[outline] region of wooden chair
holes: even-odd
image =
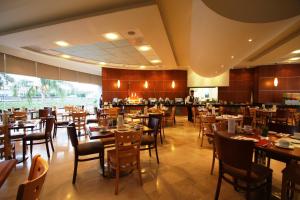
[[[5,144],[5,138],[4,133],[7,131],[9,131],[7,125],[6,127],[4,126],[0,126],[0,159],[2,159],[5,155],[5,149],[6,151]],[[10,146],[10,150],[7,151],[11,153],[10,154],[8,157],[11,158],[11,157],[15,159],[16,157],[15,145],[14,141],[8,141],[8,144],[12,144]]]
[[[147,134],[149,135],[142,135],[141,142],[141,150],[147,150],[149,151],[149,155],[151,158],[151,149],[155,149],[156,156],[157,162],[158,165],[159,163],[159,159],[157,145],[157,138],[159,126],[161,118],[159,116],[153,115],[149,117],[148,126],[149,128],[153,129],[153,131],[149,133]]]
[[[212,137],[213,132],[212,128],[212,124],[216,122],[216,118],[215,115],[201,115],[201,125],[199,131],[199,138],[201,133],[201,148],[203,145],[204,136],[206,136],[210,138]]]
[[[300,188],[299,190],[300,182],[300,165],[295,162],[290,162],[282,172],[282,179],[281,196],[281,200],[290,200],[294,199],[295,195],[295,191],[299,193],[300,193]]]
[[[250,192],[254,191],[259,189],[266,188],[267,194],[267,199],[270,199],[271,194],[272,182],[272,170],[268,168],[261,165],[256,164],[252,162],[254,147],[254,141],[249,141],[237,140],[221,135],[217,132],[215,135],[215,139],[216,149],[219,160],[219,174],[217,186],[215,194],[215,200],[219,199],[219,195],[221,187],[222,179],[229,183],[233,185],[235,189],[239,189],[246,190],[246,199],[248,200],[250,197]],[[244,184],[239,184],[242,182]]]
[[[73,112],[72,115],[72,119],[79,136],[81,136],[81,130],[83,130],[85,135],[86,135],[86,115],[88,115],[84,112]]]
[[[251,124],[254,129],[256,126],[256,108],[249,108],[249,114],[252,119],[252,123]]]
[[[197,123],[197,118],[199,122],[201,121],[200,118],[199,112],[197,108],[196,107],[192,107],[192,112],[194,123],[195,126]]]
[[[72,183],[75,184],[76,180],[77,172],[78,162],[83,162],[98,159],[100,160],[100,166],[102,169],[103,176],[105,176],[104,163],[104,148],[103,143],[98,141],[94,142],[83,143],[79,144],[78,141],[75,125],[76,124],[72,123],[67,127],[67,131],[69,136],[71,140],[72,145],[74,149],[74,166]],[[97,154],[100,156],[94,157],[80,158],[83,156],[88,156],[93,154]]]
[[[55,120],[54,123],[54,127],[53,138],[55,138],[57,134],[57,129],[60,128],[66,128],[68,126],[69,122],[67,121],[62,121],[58,120],[56,112],[56,110],[52,111],[51,113]]]
[[[48,143],[50,142],[52,150],[54,153],[54,148],[52,138],[52,132],[55,120],[54,117],[48,117],[44,120],[46,120],[46,126],[44,130],[40,132],[35,132],[28,134],[23,137],[23,143],[30,146],[30,153],[32,157],[32,151],[33,145],[44,144],[46,145],[46,147],[48,158],[50,158],[50,154],[49,147]],[[29,140],[29,144],[27,143]],[[25,153],[24,151],[23,153]],[[36,141],[38,142],[35,142]]]
[[[40,128],[43,128],[45,125],[47,117],[49,117],[49,113],[50,114],[48,109],[39,109],[39,119],[41,120],[40,123]]]
[[[118,107],[112,107],[114,108],[109,108],[108,113],[110,118],[115,119],[118,117],[119,112],[120,108]]]
[[[174,126],[176,122],[176,117],[175,119],[176,115],[176,106],[174,106],[171,108],[171,112],[168,116],[168,114],[165,115],[164,120],[163,126],[167,125],[168,121],[170,121],[172,126]]]
[[[276,110],[276,114],[273,118],[272,116],[272,121],[276,123],[288,124],[289,112],[287,109],[278,109]]]
[[[214,134],[216,134],[216,132],[221,131],[226,131],[227,129],[227,125],[229,124],[225,121],[220,121],[220,122],[212,124],[212,129]],[[213,136],[213,142],[212,140],[213,148],[213,155],[212,162],[211,171],[211,175],[213,175],[214,167],[215,163],[215,159],[218,158],[216,150],[215,140]]]
[[[31,166],[28,178],[24,183],[19,186],[16,200],[34,200],[39,199],[40,194],[48,171],[48,166],[47,161],[46,161],[39,155],[37,155],[33,157]]]
[[[141,133],[139,132],[120,132],[116,131],[115,134],[115,149],[111,150],[108,151],[108,159],[107,157],[109,173],[111,169],[115,169],[116,173],[115,186],[115,193],[117,196],[118,192],[119,182],[120,171],[130,171],[134,169],[137,169],[139,174],[140,184],[142,185],[141,169],[140,164],[140,153]]]
[[[25,121],[27,120],[27,112],[23,111],[25,112],[21,111],[14,111],[13,113],[13,117],[14,121],[20,120]]]

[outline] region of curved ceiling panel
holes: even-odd
[[[250,0],[246,1],[236,0],[228,0],[224,1],[216,0],[202,0],[208,7],[217,13],[227,18],[243,22],[252,23],[260,23],[271,22],[290,18],[296,16],[300,14],[300,0]]]

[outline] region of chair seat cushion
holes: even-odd
[[[145,145],[154,144],[155,143],[155,139],[154,136],[148,135],[142,135],[141,140],[141,145]]]
[[[252,170],[249,181],[252,183],[257,183],[263,181],[270,176],[272,176],[272,170],[264,166],[253,163],[252,166]],[[239,179],[244,180],[246,181],[246,177],[247,173],[245,170],[241,170],[227,165],[224,163],[223,162],[224,168],[224,172],[229,174]]]
[[[41,140],[46,138],[46,137],[45,133],[37,132],[35,133],[33,133],[26,135],[26,140]]]
[[[103,152],[104,150],[104,146],[102,142],[96,141],[98,142],[90,142],[86,143],[78,144],[77,148],[79,156],[80,155],[87,155],[97,153]]]

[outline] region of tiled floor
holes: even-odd
[[[94,161],[79,163],[77,181],[75,187],[71,182],[73,170],[73,149],[67,137],[65,129],[60,129],[55,144],[55,151],[49,162],[49,170],[44,187],[42,192],[41,199],[49,199],[53,200],[68,199],[142,199],[186,199],[190,200],[195,199],[201,199],[206,200],[213,199],[217,180],[217,168],[218,164],[216,164],[214,175],[210,175],[210,171],[212,155],[211,147],[206,141],[201,149],[200,144],[200,139],[198,139],[198,129],[194,125],[187,122],[186,118],[178,117],[176,126],[166,128],[165,133],[166,136],[164,144],[159,146],[160,165],[156,164],[155,154],[150,158],[147,151],[141,153],[143,186],[139,186],[137,174],[133,173],[120,179],[120,189],[118,197],[114,195],[114,179],[103,178],[99,171],[99,161]],[[12,171],[8,179],[0,190],[0,199],[15,199],[19,183],[23,182],[27,176],[30,165],[30,159],[24,164],[18,164],[16,170]],[[223,182],[221,190],[220,199],[244,199],[243,193],[238,193],[228,184]],[[285,165],[283,164],[272,160],[271,167],[274,171],[273,176],[273,184],[276,188],[280,188],[281,176],[281,171]],[[34,154],[41,154],[45,159],[47,157],[44,145],[34,146],[33,150]],[[81,137],[83,143],[85,138]]]

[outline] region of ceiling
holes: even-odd
[[[22,0],[16,1],[2,0],[0,10],[0,51],[44,63],[91,73],[100,72],[101,66],[130,69],[191,69],[200,76],[211,77],[219,76],[231,68],[249,67],[279,63],[299,63],[300,60],[289,61],[290,58],[300,56],[300,54],[291,54],[291,52],[300,48],[300,0],[268,0],[264,1],[258,0],[245,1],[233,0],[224,1],[212,0],[156,0],[101,0],[71,0],[59,1],[54,4],[52,0]],[[110,41],[103,37],[103,34],[113,32],[119,34],[121,38],[115,41]],[[60,40],[67,41],[71,45],[67,47],[59,47],[53,42]],[[138,49],[142,44],[151,46],[151,51],[143,52]],[[71,58],[62,58],[62,54],[68,54]],[[160,63],[151,63],[152,59],[160,60]]]

